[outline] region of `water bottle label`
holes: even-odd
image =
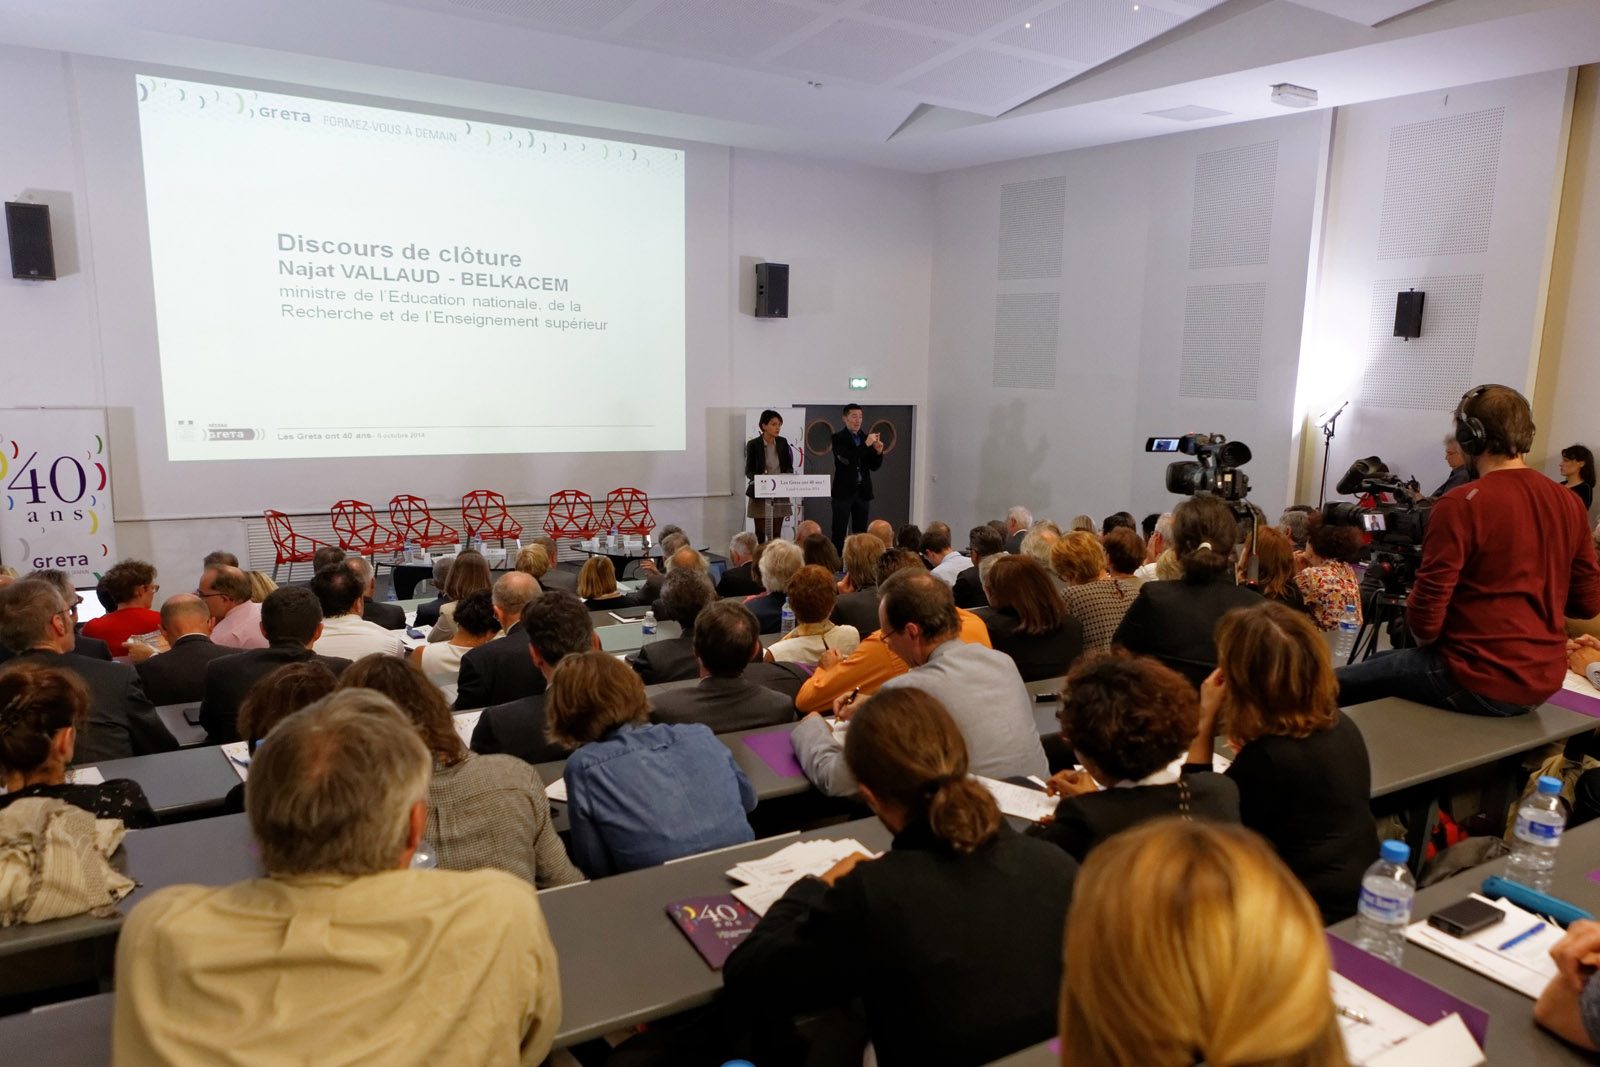
[[[1409,920],[1411,904],[1410,900],[1380,894],[1363,885],[1359,899],[1359,910],[1362,915],[1387,924],[1403,924]]]
[[[1563,825],[1533,821],[1519,814],[1516,821],[1515,836],[1524,841],[1542,846],[1553,846],[1558,844],[1563,831]]]

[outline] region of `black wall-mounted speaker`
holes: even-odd
[[[20,202],[6,202],[5,213],[13,278],[36,280],[53,280],[57,278],[48,205]]]
[[[1394,329],[1394,336],[1410,339],[1420,337],[1425,292],[1413,290],[1398,293]]]
[[[756,281],[755,317],[772,318],[788,317],[789,268],[787,264],[764,262],[755,265]]]

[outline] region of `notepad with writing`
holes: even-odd
[[[749,934],[759,920],[753,912],[729,894],[689,898],[668,904],[666,912],[712,969],[719,970],[732,952]]]

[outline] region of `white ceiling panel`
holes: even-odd
[[[1097,65],[1179,25],[1184,19],[1167,11],[1128,0],[1069,0],[1063,4],[1030,20],[1031,27],[1018,26],[996,37],[996,42],[1064,58],[1087,65]]]
[[[443,7],[456,9],[463,14],[477,12],[523,20],[544,28],[581,32],[596,32],[633,6],[635,0],[448,0]]]
[[[752,62],[757,55],[776,47],[825,16],[806,9],[767,0],[664,0],[615,36],[620,43],[685,54],[705,54]]]
[[[862,13],[896,20],[923,27],[942,30],[968,36],[980,35],[1043,6],[1040,0],[867,0],[858,8]]]
[[[990,115],[997,115],[1067,80],[1083,68],[1049,64],[1011,54],[984,49],[972,49],[951,58],[903,83],[900,87],[915,94],[921,99]]]
[[[868,23],[840,20],[772,59],[775,65],[821,76],[836,76],[874,85],[886,84],[957,46],[950,41]]]
[[[1301,6],[1370,26],[1427,5],[1434,0],[1290,0]]]

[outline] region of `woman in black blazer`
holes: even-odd
[[[845,760],[859,783],[861,795],[894,836],[892,848],[876,859],[853,854],[821,877],[800,879],[774,904],[724,965],[725,989],[745,1017],[808,1014],[861,1001],[877,1059],[883,1067],[911,1064],[983,1064],[1045,1040],[1055,1032],[1056,999],[1061,979],[1061,938],[1077,864],[1062,851],[1009,829],[987,789],[968,778],[966,745],[944,705],[921,690],[881,691],[853,717],[844,747]]]
[[[1012,657],[1025,683],[1064,675],[1083,652],[1083,625],[1072,616],[1043,566],[1030,556],[1002,554],[988,564],[982,583],[990,606],[975,611],[987,624],[993,648]]]
[[[758,542],[764,542],[780,531],[784,520],[793,512],[788,498],[770,500],[772,527],[767,524],[767,500],[755,498],[753,479],[760,474],[794,474],[791,446],[788,441],[779,435],[783,421],[778,412],[768,409],[762,412],[759,422],[761,433],[746,443],[745,473],[748,483],[746,493],[748,499],[747,516],[755,521]]]

